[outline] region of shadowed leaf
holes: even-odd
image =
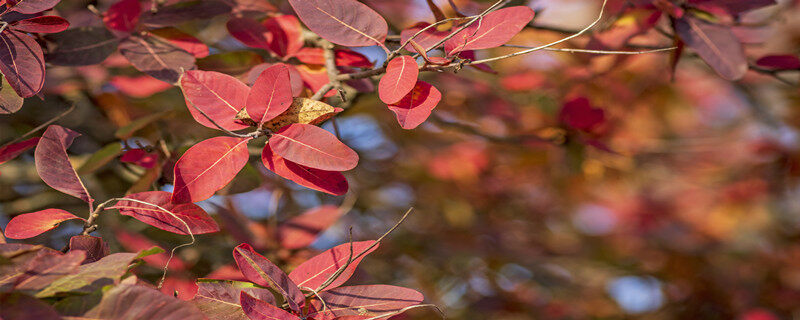
[[[55,48],[49,51],[47,55],[47,62],[55,65],[68,66],[81,66],[98,64],[102,62],[117,49],[118,41],[113,34],[103,27],[81,27],[72,29],[56,34],[47,36],[47,39],[55,43]]]
[[[300,318],[285,311],[271,304],[251,296],[245,292],[240,292],[240,301],[243,312],[252,320],[299,320]]]
[[[99,304],[87,312],[83,317],[94,319],[114,320],[121,319],[149,319],[172,320],[201,320],[206,318],[199,310],[190,303],[165,295],[159,291],[142,286],[132,285],[119,285],[104,293],[103,297]]]
[[[727,80],[737,80],[743,77],[748,69],[747,61],[741,44],[729,27],[708,23],[698,19],[686,15],[679,19],[675,20],[675,29],[683,41],[691,48],[710,66],[722,77]]]
[[[4,163],[11,160],[15,158],[26,151],[36,146],[41,138],[35,137],[26,140],[8,145],[0,148],[0,164]]]
[[[195,57],[181,48],[171,43],[167,40],[153,35],[132,35],[122,40],[119,45],[120,53],[127,58],[135,68],[153,77],[166,82],[173,83],[178,81],[181,73],[181,69],[188,70],[194,68]]]
[[[266,289],[257,288],[253,283],[228,280],[199,279],[197,283],[198,287],[198,291],[192,302],[205,314],[213,319],[226,320],[249,320],[242,310],[239,300],[242,292],[246,292],[250,295],[260,300],[273,305],[276,303],[272,292]]]
[[[388,285],[359,285],[342,287],[319,293],[321,298],[326,302],[326,310],[315,313],[309,315],[315,319],[324,320],[347,316],[361,316],[366,319],[383,315],[390,315],[407,307],[420,304],[424,299],[423,294],[411,289]],[[317,310],[322,310],[322,304],[315,300],[314,306]]]
[[[38,144],[35,150],[35,161],[36,169],[43,181],[54,189],[88,202],[94,201],[77,175],[70,162],[66,151],[76,137],[80,135],[76,132],[57,125],[50,125],[46,130]]]
[[[290,308],[295,311],[299,311],[305,302],[305,298],[303,294],[294,282],[279,268],[267,259],[254,251],[252,247],[248,244],[241,244],[233,250],[233,256],[240,270],[247,280],[265,287],[270,287],[277,291],[286,298]]]
[[[27,98],[35,95],[43,88],[45,77],[45,68],[42,50],[38,43],[30,36],[24,33],[11,30],[7,30],[0,34],[0,39],[3,43],[0,46],[0,70],[3,74],[11,86],[17,93],[20,97]]]

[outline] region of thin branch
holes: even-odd
[[[73,103],[68,109],[56,116],[19,137],[1,146],[0,147],[1,148],[18,142],[46,127],[62,118],[68,114],[75,110],[76,106]]]
[[[365,319],[363,320],[371,320],[384,319],[401,314],[407,311],[412,309],[423,308],[427,307],[432,308],[438,312],[442,319],[446,319],[444,312],[437,306],[433,304],[421,304],[419,305],[409,306],[397,311]]]
[[[252,133],[248,134],[242,134],[236,133],[222,127],[214,120],[202,110],[199,108],[192,102],[187,99],[187,102],[189,102],[193,108],[199,112],[210,122],[220,130],[231,136],[242,138],[253,138],[257,136],[260,132],[258,130]]]
[[[408,39],[401,44],[400,47],[393,51],[386,59],[386,63],[399,54],[399,52],[409,44],[413,40],[426,31],[430,30],[430,29],[442,24],[453,21],[457,21],[461,20],[477,18],[479,16],[472,16],[468,17],[464,17],[450,18],[439,21],[429,25],[422,29],[417,32]]]
[[[430,51],[438,47],[474,23],[482,19],[486,15],[491,12],[496,10],[506,2],[509,0],[499,0],[491,6],[478,15],[455,31],[450,33],[449,35],[439,41],[435,44],[428,48],[426,48],[426,52]],[[416,58],[420,55],[417,54],[412,57]]]
[[[634,55],[654,53],[670,51],[677,49],[677,47],[669,47],[665,48],[659,48],[650,50],[636,51],[623,51],[601,50],[584,49],[572,48],[546,48],[542,50],[549,51],[575,53],[605,54],[614,55]],[[529,46],[513,45],[503,45],[504,47],[519,48],[534,48]]]

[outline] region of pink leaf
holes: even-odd
[[[351,256],[351,243],[346,243],[328,250],[316,256],[301,264],[288,275],[298,286],[310,288],[315,290],[321,285],[342,266],[346,265]],[[353,274],[358,265],[365,256],[378,248],[377,243],[373,248],[368,248],[377,242],[374,241],[352,242],[352,258],[354,258],[366,250],[370,250],[368,252],[351,263],[338,278],[324,289],[327,290],[340,286],[348,280]]]
[[[534,12],[531,8],[523,6],[516,6],[501,9],[488,14],[480,20],[473,23],[469,26],[444,43],[445,51],[450,55],[466,50],[474,50],[498,47],[504,44],[510,40],[526,26],[534,18]]]
[[[188,234],[186,226],[188,226],[192,234],[201,234],[217,232],[219,228],[216,222],[200,207],[192,203],[176,204],[170,201],[171,193],[162,191],[151,191],[128,195],[125,198],[139,201],[123,200],[119,201],[113,206],[107,209],[117,209],[121,214],[130,216],[140,221],[160,229],[178,234]]]
[[[266,27],[258,22],[250,18],[231,18],[226,25],[229,32],[233,37],[249,47],[271,50],[269,45],[272,40],[272,35]]]
[[[426,49],[431,47],[449,35],[450,31],[439,31],[436,27],[432,27],[423,32],[412,40]],[[409,28],[405,29],[401,32],[401,43],[404,43],[418,32],[423,29],[429,26],[430,24],[426,22],[420,22]],[[415,50],[411,44],[408,44],[405,49],[412,52]]]
[[[323,311],[312,313],[308,316],[318,320],[325,320],[348,316],[378,317],[382,315],[389,315],[400,311],[407,307],[418,305],[424,300],[424,296],[415,290],[406,288],[388,285],[361,285],[336,288],[320,293],[320,298],[324,300],[327,308]],[[322,310],[322,304],[315,300],[314,306],[317,310]]]
[[[346,178],[340,172],[323,170],[306,167],[287,160],[275,154],[267,144],[262,151],[262,161],[267,168],[271,171],[282,177],[292,181],[302,186],[315,190],[335,195],[342,195],[346,193],[349,187]]]
[[[192,70],[185,72],[180,82],[188,108],[194,119],[201,124],[212,129],[217,129],[198,109],[202,111],[222,127],[228,130],[240,130],[248,126],[236,122],[235,117],[239,110],[244,108],[250,88],[236,78],[219,72]]]
[[[35,147],[38,143],[40,139],[39,137],[35,137],[19,142],[5,146],[0,149],[0,164],[4,163],[11,160],[15,158],[29,149]]]
[[[138,0],[120,0],[109,7],[108,11],[104,14],[103,19],[106,26],[110,29],[125,32],[129,32],[135,29],[138,23],[141,12],[141,5]]]
[[[5,236],[12,239],[25,239],[33,237],[55,228],[61,222],[74,219],[83,219],[72,214],[64,210],[58,209],[45,209],[45,210],[18,215],[11,219],[6,227]]]
[[[221,189],[230,182],[247,163],[249,156],[247,145],[248,139],[232,137],[215,137],[198,143],[185,152],[175,165],[174,170],[175,181],[172,202],[176,203],[197,202],[210,198],[216,191]]]
[[[306,247],[314,242],[320,234],[340,219],[345,212],[337,207],[332,205],[325,205],[309,210],[282,223],[278,228],[278,237],[282,247],[288,249],[298,249]]]
[[[130,252],[139,252],[150,249],[154,247],[162,248],[156,243],[141,234],[125,232],[127,231],[117,229],[113,231],[116,239],[124,249]],[[159,269],[165,267],[169,263],[168,269],[172,271],[179,271],[186,270],[188,264],[178,256],[174,256],[170,261],[168,253],[164,252],[145,256],[141,259],[146,263]],[[181,229],[186,229],[181,224]]]
[[[209,47],[198,39],[191,35],[172,27],[168,27],[150,31],[153,33],[167,40],[176,46],[184,50],[197,58],[203,58],[209,55]]]
[[[299,313],[305,302],[305,297],[296,284],[279,268],[267,259],[254,251],[252,247],[248,244],[241,244],[234,249],[233,254],[235,260],[238,266],[245,278],[252,282],[265,287],[271,287],[284,296],[291,309]]]
[[[413,89],[404,97],[396,103],[388,105],[388,108],[395,113],[399,124],[405,129],[414,129],[426,120],[441,99],[441,93],[434,87],[428,83],[423,81],[417,81]]]
[[[262,25],[270,32],[271,38],[268,44],[269,49],[280,57],[290,57],[296,54],[303,46],[304,42],[302,34],[302,28],[297,18],[292,15],[281,15],[265,20]]]
[[[377,45],[382,46],[388,32],[388,26],[382,16],[364,4],[354,0],[340,0],[336,1],[324,0],[288,0],[302,22],[313,32],[330,42],[344,46],[355,47]]]
[[[385,103],[389,104],[398,102],[413,89],[417,81],[419,73],[418,65],[412,57],[403,55],[394,59],[388,63],[385,74],[380,80],[378,88],[379,98]]]
[[[42,16],[18,21],[12,23],[11,28],[18,31],[30,33],[56,33],[64,31],[69,27],[69,23],[66,19],[56,16]]]
[[[313,168],[330,171],[346,171],[355,167],[358,162],[358,155],[351,149],[338,140],[334,135],[314,125],[296,123],[284,127],[273,134],[268,143],[271,149],[278,155],[292,162]]]
[[[800,58],[794,55],[790,55],[769,55],[759,58],[756,62],[757,65],[763,67],[773,69],[783,70],[800,69]]]
[[[119,159],[121,162],[130,163],[140,166],[144,168],[153,168],[157,163],[159,158],[158,153],[149,153],[143,149],[132,149],[125,152],[121,155]]]
[[[189,70],[195,67],[195,57],[181,48],[173,44],[167,40],[151,33],[142,33],[138,34],[133,34],[121,40],[118,46],[120,52],[136,69],[149,75],[157,79],[173,84],[179,81],[182,70]]]
[[[80,135],[76,132],[56,125],[50,125],[46,130],[38,144],[35,150],[35,163],[36,169],[43,181],[56,190],[75,197],[87,202],[94,201],[91,197],[76,173],[70,162],[66,151],[76,137]]]
[[[110,83],[126,95],[137,98],[144,98],[149,97],[153,94],[167,90],[174,87],[168,83],[159,80],[147,75],[141,75],[139,76],[114,76],[110,79]]]
[[[293,100],[289,69],[283,64],[275,64],[264,70],[255,81],[246,100],[247,112],[251,119],[260,125],[274,118],[288,109]]]
[[[45,69],[43,55],[40,45],[30,35],[12,30],[8,30],[0,34],[3,45],[0,45],[0,70],[13,89],[21,97],[26,98],[34,96],[42,89],[45,78]]]
[[[243,311],[250,320],[299,320],[300,318],[285,311],[273,305],[253,297],[243,291],[240,294],[240,303]]]
[[[52,8],[62,0],[17,0],[15,5],[12,5],[9,10],[14,11],[25,14],[33,14],[48,10]]]
[[[337,49],[335,52],[335,62],[337,66],[347,67],[370,68],[373,66],[372,62],[366,57],[360,53],[351,50],[343,49]],[[302,63],[321,66],[325,64],[324,55],[324,50],[321,48],[313,48],[308,47],[300,49],[297,53],[296,56]]]

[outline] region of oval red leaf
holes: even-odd
[[[120,0],[109,7],[109,8],[103,17],[104,24],[110,29],[125,32],[129,32],[133,30],[138,23],[141,12],[141,5],[139,0]]]
[[[5,237],[13,239],[25,239],[33,237],[55,228],[61,222],[74,219],[83,219],[64,210],[58,209],[46,209],[40,211],[18,215],[11,219],[7,225],[5,231]]]
[[[355,167],[358,162],[358,155],[351,149],[341,142],[332,133],[313,125],[296,123],[284,127],[273,134],[269,141],[270,148],[278,155],[292,162],[313,168],[330,171],[346,171]]]
[[[219,129],[212,123],[197,109],[201,110],[223,128],[230,130],[240,130],[248,126],[236,122],[235,115],[245,106],[250,88],[236,78],[222,73],[210,71],[191,70],[185,72],[180,81],[182,90],[189,110],[195,120],[204,126],[214,129]]]
[[[280,63],[271,66],[264,70],[256,80],[247,97],[246,104],[247,112],[251,119],[260,125],[274,118],[285,111],[291,106],[293,99],[289,70],[286,65]]]
[[[0,39],[3,43],[0,47],[0,70],[6,78],[7,81],[20,97],[27,98],[36,95],[43,87],[45,76],[45,70],[43,54],[41,48],[34,38],[26,34],[12,30],[8,30],[0,34]]]
[[[297,249],[304,248],[313,243],[317,239],[318,235],[327,229],[341,218],[345,211],[336,206],[330,205],[324,205],[309,210],[282,223],[278,228],[278,237],[282,248],[291,249]]]
[[[215,137],[198,143],[185,152],[175,165],[174,170],[175,183],[171,202],[178,203],[197,202],[210,198],[216,191],[221,189],[230,182],[247,163],[249,156],[247,145],[248,139],[232,137]]]
[[[321,285],[342,266],[346,265],[351,256],[351,243],[346,243],[328,250],[314,257],[303,263],[296,268],[289,274],[289,278],[300,287],[309,288],[316,290]],[[323,290],[328,290],[340,286],[348,280],[353,274],[358,265],[365,256],[378,248],[377,244],[371,248],[375,241],[352,242],[352,257],[354,258],[368,249],[367,253],[356,259],[341,273],[337,279],[332,282]]]
[[[534,18],[534,10],[525,6],[515,6],[502,9],[489,13],[480,20],[472,24],[445,42],[445,51],[450,55],[466,50],[474,50],[498,47],[504,44],[510,40],[526,26]]]
[[[385,74],[380,80],[378,88],[379,98],[385,103],[389,104],[398,102],[413,89],[418,79],[419,71],[416,61],[410,56],[403,55],[394,59],[388,63]]]
[[[381,15],[363,3],[353,0],[340,0],[336,1],[318,0],[288,0],[302,22],[313,32],[330,42],[344,46],[356,47],[378,45],[382,47],[388,32],[388,25]]]
[[[370,68],[374,65],[367,57],[360,53],[351,50],[343,49],[337,49],[335,52],[335,62],[337,66],[347,67]],[[304,64],[318,65],[321,66],[325,64],[324,55],[324,50],[321,48],[315,48],[307,47],[299,50],[295,56]]]
[[[81,134],[57,125],[50,125],[46,130],[38,144],[34,152],[36,169],[42,179],[46,184],[59,191],[78,198],[86,202],[90,202],[94,201],[91,197],[76,173],[69,160],[66,150],[72,143],[75,138]]]
[[[429,83],[422,81],[418,81],[413,89],[404,97],[396,103],[388,105],[388,108],[395,113],[399,124],[405,129],[414,129],[425,121],[430,115],[433,110],[441,99],[441,93]]]
[[[56,16],[41,16],[14,22],[11,26],[14,30],[30,33],[56,33],[64,31],[69,27],[69,23],[66,19]]]
[[[19,142],[5,146],[0,149],[0,164],[6,162],[15,158],[27,150],[32,148],[36,146],[41,138],[35,137]]]
[[[284,296],[291,309],[298,313],[305,302],[305,297],[296,284],[278,267],[270,261],[253,250],[249,244],[241,244],[233,250],[233,256],[240,270],[247,280],[265,287],[271,287]]]
[[[300,318],[285,311],[271,304],[253,297],[241,290],[240,297],[240,303],[243,311],[248,318],[252,320],[299,320]]]
[[[329,291],[321,292],[319,298],[325,301],[327,308],[323,311],[310,314],[309,317],[321,320],[350,316],[377,317],[384,315],[389,316],[408,307],[420,304],[424,300],[424,296],[416,290],[402,287],[387,285],[359,285],[357,286],[350,286],[333,289]],[[317,310],[323,310],[322,304],[318,300],[314,300],[314,305]]]
[[[268,44],[270,50],[281,57],[290,57],[296,54],[303,46],[304,42],[302,34],[302,28],[298,19],[292,15],[281,15],[265,20],[262,25],[270,32],[271,38]]]
[[[344,175],[339,172],[316,169],[301,165],[287,160],[275,154],[267,144],[262,151],[262,161],[267,169],[284,178],[292,181],[302,186],[315,190],[335,195],[343,195],[348,191],[349,185]]]
[[[188,234],[186,226],[188,227],[192,234],[199,234],[210,233],[220,231],[217,223],[200,207],[192,203],[176,204],[169,201],[172,195],[168,192],[160,191],[151,191],[127,195],[125,199],[131,199],[137,201],[125,200],[118,201],[114,206],[107,209],[117,209],[121,214],[130,216],[140,221],[160,229],[178,234]],[[186,224],[180,221],[183,220]]]

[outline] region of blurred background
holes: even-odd
[[[351,228],[354,240],[376,239],[412,207],[416,208],[408,220],[364,260],[350,284],[383,283],[415,288],[453,319],[792,319],[800,317],[800,90],[797,72],[776,74],[751,71],[737,83],[724,80],[689,51],[672,74],[672,54],[594,55],[544,51],[491,64],[497,74],[469,68],[454,73],[426,74],[422,76],[444,94],[431,119],[415,130],[403,130],[375,93],[354,93],[345,104],[333,97],[330,104],[347,108],[335,121],[342,140],[361,155],[359,167],[346,173],[351,191],[344,197],[333,197],[301,187],[264,170],[254,146],[250,163],[228,188],[201,204],[224,228],[221,233],[198,236],[198,244],[180,250],[170,267],[165,291],[177,290],[182,298],[192,297],[192,282],[199,277],[236,277],[230,250],[240,242],[249,242],[288,270],[319,251],[346,242]],[[76,104],[76,110],[57,122],[82,134],[69,150],[74,164],[95,199],[103,200],[139,190],[170,190],[172,164],[189,145],[220,134],[196,123],[189,114],[179,88],[139,79],[141,75],[116,54],[97,67],[50,67],[43,100],[31,97],[17,114],[0,116],[0,142],[8,141]],[[55,206],[86,217],[84,203],[49,188],[38,178],[30,152],[0,167],[0,228],[14,215]],[[800,54],[800,11],[797,0],[742,15],[735,30],[752,59],[771,53]],[[511,1],[537,10],[534,24],[556,30],[528,28],[510,42],[531,47],[564,37],[569,30],[579,30],[596,18],[601,1],[589,0]],[[162,231],[111,211],[100,217],[98,235],[110,242],[113,251],[134,251],[154,244],[169,249],[189,239]],[[306,249],[283,249],[273,240],[276,224],[325,203],[350,209]],[[426,1],[418,0],[364,1],[386,17],[394,34],[420,21],[434,22]],[[180,29],[199,38],[211,48],[211,56],[248,48],[226,34],[226,16],[183,24]],[[626,1],[611,1],[609,16],[590,35],[565,43],[562,47],[585,48],[598,39],[613,40],[638,13],[616,12]],[[75,26],[97,24],[86,5],[108,8],[109,1],[63,0],[56,10]],[[120,150],[133,146],[158,147],[161,140],[173,154],[152,153],[159,165],[149,168],[119,161]],[[59,248],[81,230],[79,223],[67,222],[60,228],[28,241]],[[223,58],[225,71],[246,80],[249,69],[268,58],[242,56]],[[673,40],[652,29],[627,40],[639,47],[670,47]],[[157,280],[167,256],[155,256],[136,271],[144,279]],[[454,1],[465,14],[476,14],[491,1]],[[117,129],[155,114],[138,132],[120,135]],[[356,48],[378,65],[386,58],[379,48]],[[417,309],[401,319],[434,319],[436,313]],[[504,54],[520,49],[502,48],[477,52],[478,58]],[[574,113],[597,115],[581,126],[568,118]],[[447,0],[433,1],[449,16],[455,15]],[[292,13],[287,4],[274,1],[281,12]],[[322,127],[334,131],[332,121]]]

